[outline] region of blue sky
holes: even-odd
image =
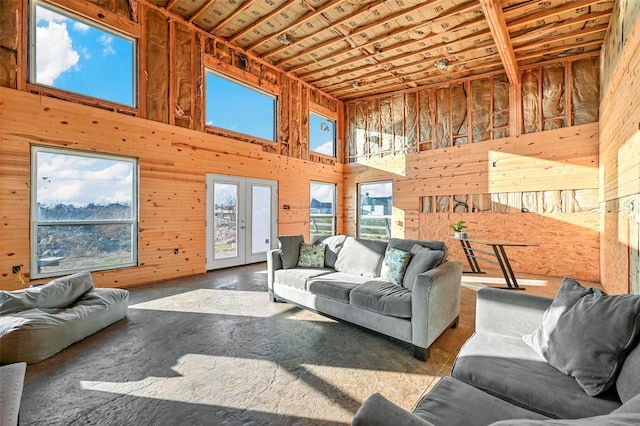
[[[132,41],[114,35],[70,18],[47,7],[36,5],[36,74],[35,79],[37,83],[131,106],[136,106],[133,98],[134,70],[133,72],[134,45]]]

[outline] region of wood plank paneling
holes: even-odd
[[[279,233],[301,233],[309,237],[309,181],[335,182],[338,186],[339,195],[343,193],[342,165],[319,164],[264,152],[261,146],[232,140],[222,137],[9,89],[0,88],[2,135],[0,151],[0,194],[2,226],[0,233],[0,289],[13,289],[21,287],[17,277],[11,274],[11,265],[21,265],[24,273],[29,276],[30,241],[29,228],[30,146],[35,144],[138,157],[140,167],[139,192],[140,206],[138,267],[94,273],[95,285],[125,287],[205,272],[205,173],[216,173],[279,181]],[[338,202],[339,222],[343,218],[342,205]],[[289,204],[292,210],[282,210],[283,204]],[[179,254],[173,254],[173,248],[179,248]]]

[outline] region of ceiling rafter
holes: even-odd
[[[247,0],[241,4],[238,8],[231,12],[228,16],[217,23],[213,28],[209,29],[210,33],[215,33],[218,29],[222,28],[234,19],[239,15],[247,10],[252,7],[257,0]]]
[[[444,83],[448,81],[457,79],[463,76],[468,76],[470,71],[476,71],[501,67],[502,63],[497,55],[495,60],[485,64],[479,64],[471,69],[467,69],[443,75],[441,74],[437,76],[428,75],[422,78],[408,81],[403,81],[395,84],[384,86],[391,88],[391,91],[396,91],[411,88],[415,88],[421,85],[425,82],[429,82],[429,84],[436,84],[431,80],[445,76],[437,83]],[[345,101],[370,95],[379,91],[374,87],[369,89],[356,89],[354,88],[348,91],[338,91],[332,92],[342,99],[347,93],[354,93],[356,96],[344,98]],[[375,85],[375,83],[371,83],[371,85]]]
[[[600,3],[602,3],[602,0],[573,0],[561,6],[553,8],[547,8],[542,11],[513,20],[506,19],[509,27],[517,26],[523,23],[537,22],[541,20],[544,21],[548,16],[561,14],[573,11]],[[507,14],[505,10],[505,17]]]
[[[577,44],[570,46],[562,46],[555,48],[546,50],[542,52],[538,52],[530,54],[524,55],[519,56],[519,61],[523,62],[528,60],[535,59],[543,57],[550,55],[559,55],[569,50],[573,50],[578,49],[585,48],[589,46],[598,46],[602,43],[601,40],[596,40]]]
[[[456,32],[461,27],[466,30],[475,29],[475,26],[485,26],[486,22],[484,18],[480,18],[471,22],[463,22],[456,26],[448,28],[447,31],[437,34],[431,35],[424,39],[416,40],[409,43],[405,43],[401,42],[388,47],[381,53],[390,52],[400,46],[405,49],[411,46],[423,43],[428,43],[434,39],[439,39],[444,35]],[[327,64],[326,67],[311,71],[307,73],[297,74],[300,78],[306,79],[308,76],[319,74],[328,68],[343,67],[366,59],[361,57],[347,59],[347,60],[340,63]],[[506,17],[515,16],[523,7],[518,8],[512,8]],[[287,69],[291,72],[295,72],[300,69],[310,64],[306,64],[303,66],[298,66]],[[524,22],[531,22],[539,18],[533,16]],[[448,43],[458,43],[462,39],[457,39]],[[481,5],[475,4],[473,9],[479,9]],[[451,15],[443,16],[443,21]],[[483,35],[483,34],[475,34],[476,37]],[[343,52],[334,54],[337,55],[345,53]]]
[[[324,16],[323,13],[327,10],[342,2],[344,0],[332,0],[319,8],[311,12],[306,14],[294,23],[289,25],[275,33],[274,33],[256,41],[246,46],[246,50],[254,50],[258,46],[266,42],[266,40],[279,37],[292,30],[292,28],[296,28],[301,26],[305,24],[312,19],[319,16]]]
[[[418,55],[422,55],[422,60],[429,61],[438,59],[438,57],[433,57],[429,54],[444,48],[453,43],[446,42],[442,42],[438,44],[431,45],[427,48],[422,49],[412,52],[411,56]],[[473,33],[456,40],[454,43],[459,44],[464,44],[465,42],[474,41],[483,36],[489,34],[488,29],[483,32],[477,33]],[[332,78],[345,75],[365,69],[374,65],[370,64],[342,71],[330,76]],[[378,62],[377,66],[384,66],[400,59],[397,54],[396,56]],[[319,79],[304,79],[307,81],[313,82]]]
[[[262,54],[261,57],[265,59],[269,58],[283,51],[292,47],[296,44],[303,43],[313,39],[320,32],[328,31],[336,27],[367,13],[379,6],[384,4],[385,0],[376,0],[361,8],[353,15],[349,15],[318,31],[297,39],[289,46],[281,46],[271,51]],[[433,1],[435,0],[428,0]]]
[[[396,74],[408,68],[414,68],[421,62],[425,62],[425,58],[423,56],[421,59],[386,71],[375,71],[358,76],[356,80],[361,79],[367,80],[370,76],[380,75],[394,71]],[[452,68],[485,58],[497,55],[497,52],[493,53],[486,53],[483,55],[479,55],[467,60],[451,62],[450,67]],[[331,90],[336,86],[348,84],[350,82],[346,80],[328,85],[323,85],[320,80],[315,82],[316,85],[324,90]],[[472,48],[455,53],[458,54],[469,54],[485,48],[487,46],[475,46]],[[435,57],[430,57],[429,62],[437,60],[450,58],[455,55],[443,55]],[[423,67],[419,72],[423,73],[431,68],[431,65]],[[332,79],[337,77],[331,76],[330,78]],[[411,74],[403,74],[407,76]]]
[[[270,19],[275,16],[279,14],[286,9],[291,6],[291,2],[286,1],[271,12],[255,21],[254,22],[228,38],[228,42],[234,43],[240,38],[246,34]]]
[[[360,27],[348,35],[351,37],[361,35],[373,29],[383,25],[390,20],[394,20],[410,15],[418,10],[425,8],[438,0],[431,0],[431,1],[412,8],[397,12],[384,18],[384,21],[377,21],[371,24]],[[306,56],[308,56],[317,51],[325,48],[331,45],[345,41],[347,37],[343,36],[331,39],[310,48],[305,48],[302,53]],[[288,58],[277,62],[276,65],[280,65],[290,60]]]
[[[596,21],[601,18],[608,18],[611,14],[608,12],[601,12],[593,14],[579,16],[579,17],[563,21],[556,25],[548,24],[543,28],[539,28],[534,32],[526,32],[517,36],[511,37],[512,44],[516,45],[519,43],[531,42],[548,35],[553,35],[560,30],[571,27],[573,25],[586,23],[590,21]]]
[[[209,7],[213,5],[217,0],[209,0],[201,6],[187,21],[191,24],[199,17],[205,12],[209,9]]]
[[[606,31],[609,25],[600,25],[594,27],[586,28],[582,30],[578,30],[565,34],[552,38],[545,39],[537,42],[523,45],[522,46],[514,47],[514,51],[517,52],[551,44],[562,41],[567,40],[578,37],[582,37]]]
[[[488,24],[505,69],[506,73],[511,84],[518,84],[520,80],[518,66],[511,41],[505,18],[499,0],[479,0],[483,11],[487,20]]]
[[[428,24],[421,22],[411,26],[403,27],[382,36],[369,41],[357,47],[360,50],[369,48],[383,41],[415,31]],[[459,14],[470,12],[474,10],[479,9],[479,5],[475,4],[471,4],[463,7],[454,9],[449,13],[443,15],[434,20],[430,24],[431,27],[440,25],[440,23],[453,16]],[[431,33],[425,38],[432,37],[440,37],[455,30],[464,25],[473,25],[477,23],[484,23],[484,20],[481,18],[472,22],[461,23],[442,32],[437,34]],[[330,59],[330,57],[319,59],[316,58],[313,62],[298,65],[288,68],[289,71],[294,72],[308,66],[314,62],[316,63]],[[331,56],[336,56],[345,54],[356,49],[351,49],[340,52],[333,52]],[[380,53],[391,50],[401,43],[397,43],[384,49]],[[411,43],[418,43],[422,40],[417,40]],[[335,64],[329,64],[329,66],[335,66]],[[286,61],[281,63],[286,63]]]

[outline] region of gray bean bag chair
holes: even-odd
[[[0,365],[21,362],[36,363],[53,355],[72,344],[110,325],[126,316],[129,292],[121,289],[106,289],[94,288],[90,272],[82,272],[76,274],[56,279],[44,285],[15,291],[0,291]]]

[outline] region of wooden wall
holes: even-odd
[[[582,211],[574,206],[557,209],[541,209],[534,213],[522,213],[523,197],[530,193],[555,193],[561,198],[565,192],[580,190],[596,192],[598,187],[598,123],[591,123],[578,126],[546,131],[543,137],[538,133],[487,141],[406,155],[380,158],[345,165],[345,228],[349,234],[356,234],[357,183],[392,179],[394,185],[393,236],[429,239],[442,239],[451,234],[449,224],[465,219],[470,226],[469,235],[481,238],[489,237],[527,242],[540,246],[512,250],[511,257],[516,271],[560,276],[568,275],[581,279],[598,281],[599,277],[599,214],[597,210]],[[454,211],[453,195],[471,200],[480,195],[490,195],[494,208],[488,212],[466,213]],[[422,213],[425,198],[448,197],[448,207],[440,210],[432,209]],[[465,260],[457,244],[449,244],[452,258]]]
[[[0,126],[2,130],[0,149],[0,195],[2,226],[0,230],[0,289],[14,289],[23,287],[11,270],[12,265],[20,265],[28,278],[30,251],[30,148],[32,144],[54,146],[138,157],[140,170],[139,191],[139,266],[94,274],[95,285],[126,287],[205,272],[205,173],[226,174],[279,181],[279,234],[301,233],[309,236],[309,184],[313,180],[338,183],[338,192],[343,194],[342,165],[326,165],[264,152],[261,146],[205,133],[6,88],[0,88]],[[342,220],[342,204],[338,203],[339,231]],[[292,205],[290,210],[282,210],[282,204]],[[173,247],[179,247],[179,255],[173,255]]]
[[[640,100],[640,4],[636,2],[615,2],[610,31],[605,41],[602,54],[603,69],[601,82],[600,127],[600,195],[604,211],[602,223],[600,264],[602,268],[601,283],[609,293],[640,293],[640,264],[639,259],[640,229]]]

